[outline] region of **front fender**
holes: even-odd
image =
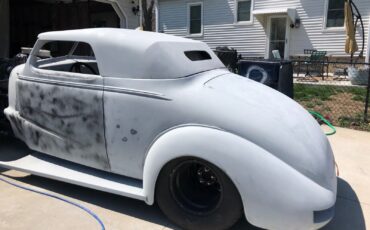
[[[176,128],[165,133],[156,140],[148,152],[144,166],[143,185],[144,193],[147,198],[146,203],[154,204],[154,197],[156,181],[161,170],[169,161],[182,157],[194,156],[206,160],[215,165],[225,172],[234,183],[241,196],[246,217],[250,223],[263,228],[272,229],[311,229],[313,225],[313,215],[314,211],[324,210],[332,207],[335,203],[336,191],[330,191],[317,184],[265,150],[245,139],[225,131],[210,127],[192,126]]]

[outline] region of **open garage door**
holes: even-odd
[[[0,0],[0,58],[3,58],[8,56],[9,48],[8,43],[9,45],[9,0]]]
[[[88,28],[101,27],[127,27],[121,24],[126,22],[123,14],[117,14],[117,7],[112,3],[105,3],[101,0],[97,1],[87,0],[66,0],[62,1],[48,0],[10,0],[10,56],[13,56],[20,52],[20,47],[32,47],[36,40],[39,33],[50,31]]]

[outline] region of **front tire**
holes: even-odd
[[[159,176],[156,188],[156,199],[160,208],[167,217],[182,228],[190,230],[196,229],[209,230],[227,229],[233,226],[240,218],[242,214],[242,202],[239,194],[233,183],[227,176],[227,175],[214,165],[201,159],[191,158],[182,158],[173,161],[166,165],[162,170]]]

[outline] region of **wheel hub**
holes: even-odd
[[[197,172],[199,183],[203,185],[210,186],[215,184],[216,182],[217,184],[217,179],[214,173],[209,168],[205,166],[201,166],[198,170]]]
[[[206,215],[217,209],[221,201],[222,201],[223,193],[222,187],[219,182],[216,174],[209,165],[200,161],[189,160],[181,163],[176,167],[174,169],[170,179],[170,190],[175,201],[188,212],[199,215]]]

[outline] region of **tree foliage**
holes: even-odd
[[[153,27],[153,16],[154,0],[142,0],[142,7],[141,5],[142,11],[142,26],[144,31],[152,31]]]

